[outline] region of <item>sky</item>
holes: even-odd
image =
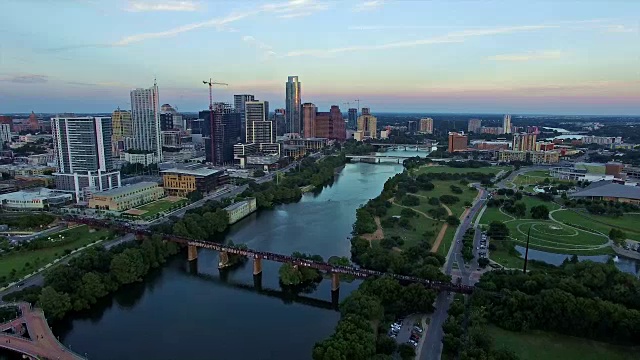
[[[0,114],[22,112],[109,112],[116,108],[130,109],[129,91],[134,88],[150,87],[157,78],[161,103],[169,103],[181,111],[198,111],[208,107],[208,88],[201,81],[210,79],[227,84],[214,87],[214,101],[233,102],[233,94],[255,94],[257,99],[270,101],[270,109],[284,107],[286,76],[297,75],[302,83],[302,101],[314,103],[326,112],[332,103],[343,107],[368,107],[374,112],[561,114],[640,115],[640,0],[579,1],[506,0],[502,1],[413,0],[409,1],[359,0],[348,1],[300,0],[287,1],[223,0],[4,0],[0,14]]]

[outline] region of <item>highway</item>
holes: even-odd
[[[443,291],[436,296],[435,309],[432,315],[424,342],[420,351],[420,360],[435,360],[440,359],[442,347],[442,341],[443,335],[442,326],[447,317],[447,312],[452,301],[453,295]],[[456,231],[452,245],[447,257],[444,272],[449,276],[452,272],[453,263],[456,262],[462,273],[462,284],[466,285],[470,285],[470,277],[474,269],[477,265],[477,260],[474,259],[471,267],[472,271],[466,271],[461,253],[462,245],[461,241],[465,231],[469,228],[474,217],[482,208],[486,200],[486,191],[482,188],[476,185],[479,191],[479,196],[464,218]],[[477,236],[474,240],[474,250],[477,245],[479,239]]]

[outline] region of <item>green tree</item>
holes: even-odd
[[[397,349],[397,342],[393,339],[389,337],[385,334],[381,334],[378,338],[376,344],[376,352],[379,354],[383,354],[392,355]]]
[[[255,177],[261,177],[265,176],[265,172],[263,170],[257,169],[258,170],[254,170],[253,175]]]
[[[291,264],[286,263],[280,266],[279,273],[280,281],[285,285],[298,285],[302,283],[303,279],[302,273]]]
[[[46,315],[52,319],[61,319],[71,308],[71,301],[69,295],[66,293],[56,291],[52,286],[48,286],[43,288],[38,301],[39,306],[41,307]]]
[[[195,202],[202,199],[203,198],[203,194],[200,191],[196,190],[194,191],[193,191],[188,194],[187,193],[187,198],[188,198],[190,202]]]
[[[548,219],[549,217],[549,210],[547,206],[543,205],[539,205],[531,208],[531,214],[532,218],[537,219]]]
[[[340,310],[343,317],[349,314],[352,314],[363,317],[369,320],[381,320],[384,314],[384,309],[380,301],[377,297],[371,296],[358,291],[356,293],[349,296],[340,304]]]
[[[460,224],[460,220],[455,216],[453,215],[451,215],[447,217],[446,220],[447,223],[452,226],[457,226]]]
[[[122,284],[127,284],[138,281],[141,281],[142,276],[146,274],[149,268],[149,264],[144,261],[143,254],[139,249],[130,248],[125,250],[121,253],[114,256],[110,268],[112,273],[117,281]]]
[[[406,344],[400,344],[398,347],[398,352],[402,360],[407,360],[414,359],[416,354],[415,355],[415,350],[412,345]]]

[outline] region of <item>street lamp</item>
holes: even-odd
[[[528,230],[526,246],[524,263],[523,272],[524,273],[526,274],[527,263],[528,259],[529,244],[530,238],[530,233],[532,225],[531,224]]]

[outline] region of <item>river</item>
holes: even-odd
[[[310,359],[313,345],[332,333],[340,315],[332,308],[330,282],[325,280],[313,291],[298,298],[283,294],[278,283],[278,271],[280,264],[263,261],[262,291],[258,292],[254,287],[251,262],[222,276],[217,268],[218,256],[217,252],[201,249],[196,263],[188,264],[185,254],[173,258],[161,269],[153,273],[142,283],[126,287],[104,300],[90,311],[54,325],[54,332],[64,344],[80,354],[88,354],[89,359],[107,360],[118,359]],[[355,219],[355,209],[379,194],[386,179],[402,171],[402,164],[347,164],[331,185],[318,192],[305,194],[299,203],[283,205],[251,215],[232,226],[227,237],[237,243],[246,243],[250,248],[287,254],[297,251],[320,255],[327,259],[330,255],[350,256],[349,236]],[[340,298],[347,296],[360,282],[341,283]],[[412,151],[397,151],[410,156]]]

